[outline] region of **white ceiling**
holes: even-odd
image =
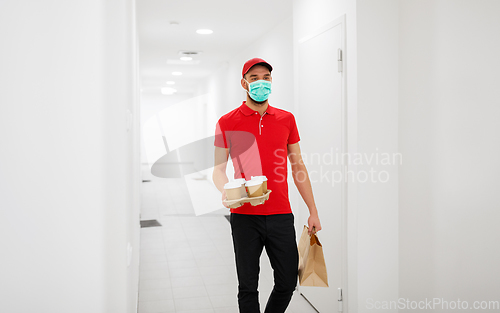
[[[172,80],[176,82],[174,87],[180,93],[193,92],[199,79],[208,76],[234,55],[251,44],[285,19],[292,15],[292,0],[254,0],[250,1],[234,0],[136,0],[137,10],[137,23],[139,42],[139,61],[143,93],[160,93],[160,88],[166,86],[166,80]],[[203,51],[193,59],[199,64],[167,64],[167,60],[178,61],[180,50]],[[207,28],[215,31],[210,35],[198,35],[196,29]],[[181,71],[183,76],[172,76],[173,71]],[[178,26],[171,26],[172,21],[179,22]]]

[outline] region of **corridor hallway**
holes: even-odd
[[[155,227],[142,227],[140,234],[140,272],[138,313],[237,313],[237,281],[230,225],[225,215],[230,213],[224,208],[205,215],[195,216],[184,178],[159,178],[151,175],[146,164],[142,169],[143,180],[149,181],[142,184],[142,197],[141,220],[156,220],[162,225]],[[264,249],[261,259],[261,270],[259,292],[262,313],[273,285],[272,270]],[[286,313],[312,313],[316,312],[296,290]],[[201,188],[195,192],[201,196],[205,193],[216,192],[215,188]]]

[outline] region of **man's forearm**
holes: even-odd
[[[213,176],[212,175],[213,181],[217,189],[222,193],[224,190],[224,186],[229,180],[224,170],[224,172],[220,170],[214,169]]]
[[[311,215],[318,215],[317,209],[315,203],[312,188],[308,174],[305,165],[301,164],[297,164],[292,167],[292,175],[294,179],[294,182],[299,192],[307,206]]]

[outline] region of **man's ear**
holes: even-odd
[[[247,90],[246,83],[243,77],[241,80],[241,85],[243,89]]]

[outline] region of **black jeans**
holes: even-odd
[[[248,215],[231,213],[230,219],[236,263],[238,282],[238,301],[240,313],[260,313],[258,294],[258,283],[260,268],[260,258],[263,247],[265,247],[274,273],[274,286],[266,306],[265,313],[284,313],[290,301],[297,283],[298,267],[298,253],[294,225],[294,214],[258,215]]]

